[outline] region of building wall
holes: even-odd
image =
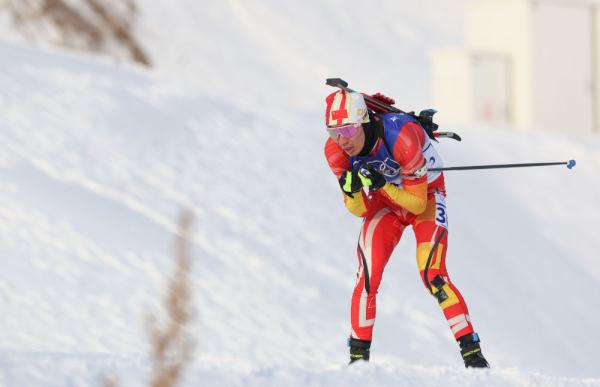
[[[593,111],[592,118],[594,125],[593,132],[600,134],[600,6],[592,7],[591,13],[592,21],[591,25],[592,31],[592,53],[591,55],[592,63],[593,97],[592,102]]]
[[[600,133],[600,3],[596,0],[472,0],[467,11],[467,47],[435,51],[433,60],[435,102],[440,111],[440,118],[447,117],[451,123],[482,121],[496,123],[508,122],[518,128],[535,128],[545,130],[567,130],[588,133],[593,132]],[[450,109],[451,113],[445,113],[443,109]]]
[[[473,121],[475,118],[473,110],[474,103],[472,91],[474,87],[471,74],[471,62],[470,57],[464,48],[455,47],[457,48],[446,48],[437,50],[432,53],[432,82],[434,89],[434,108],[439,111],[436,117],[436,122],[441,123],[463,123]]]
[[[512,84],[510,98],[512,123],[518,126],[529,126],[533,123],[532,104],[532,82],[531,71],[532,63],[530,54],[532,47],[530,22],[531,14],[530,2],[522,0],[479,0],[471,3],[468,10],[467,25],[467,45],[470,50],[477,52],[489,52],[490,54],[503,55],[509,58],[510,75]]]
[[[492,123],[497,124],[509,124],[514,123],[514,111],[513,96],[514,92],[513,81],[513,62],[511,57],[503,54],[486,52],[470,52],[470,70],[472,74],[472,108],[475,121]]]
[[[594,100],[595,90],[592,51],[592,8],[584,3],[568,2],[539,1],[532,3],[531,9],[532,21],[532,78],[534,126],[540,129],[557,130],[567,129],[571,131],[590,132],[594,129]]]

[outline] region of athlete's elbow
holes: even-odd
[[[413,209],[412,207],[409,211],[415,215],[419,215],[425,212],[425,211],[427,207],[427,200],[420,200],[415,203],[414,204]]]
[[[357,211],[349,210],[349,212],[353,215],[357,217],[362,218],[366,216],[366,211]]]
[[[365,216],[367,212],[367,206],[362,196],[362,193],[354,193],[352,197],[344,196],[344,203],[347,209],[351,214],[361,218]]]
[[[346,205],[346,209],[347,209],[349,213],[357,217],[361,218],[365,216],[367,211],[366,212],[366,208],[364,206],[360,206]]]

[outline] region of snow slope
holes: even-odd
[[[158,70],[167,72],[171,78],[176,76],[226,97],[238,99],[239,103],[250,108],[269,106],[313,110],[313,101],[323,93],[322,84],[325,77],[342,75],[356,82],[368,81],[371,88],[392,90],[395,97],[407,107],[418,107],[429,99],[429,49],[436,45],[455,44],[463,39],[464,1],[423,0],[418,2],[406,0],[386,0],[373,4],[361,1],[333,0],[325,2],[316,0],[297,2],[231,0],[214,3],[162,0],[138,0],[140,13],[137,35],[144,44]]]
[[[218,73],[216,66],[201,78],[221,88],[128,66],[101,59],[0,43],[0,226],[0,251],[4,270],[0,271],[0,386],[30,386],[99,385],[103,374],[114,373],[124,385],[144,386],[149,369],[143,316],[159,307],[159,297],[170,268],[176,216],[181,208],[191,208],[196,215],[193,280],[197,316],[191,330],[197,344],[194,362],[186,375],[186,385],[311,385],[580,386],[600,385],[597,357],[600,284],[599,239],[594,235],[600,215],[599,138],[565,133],[516,132],[499,128],[468,127],[455,129],[464,137],[463,143],[444,142],[438,147],[448,165],[577,159],[578,167],[570,172],[564,167],[447,174],[450,215],[449,272],[466,298],[493,370],[481,372],[463,370],[457,348],[434,300],[424,291],[416,270],[412,232],[408,229],[388,266],[380,292],[372,363],[350,368],[345,367],[348,303],[354,282],[356,238],[360,221],[345,212],[336,183],[323,158],[322,99],[328,92],[322,78],[334,65],[301,77],[254,68],[238,90],[228,67]],[[267,100],[278,109],[256,109],[261,99],[249,101],[243,95],[268,95],[281,81],[290,89],[285,96],[299,96],[297,107],[284,98]],[[351,84],[367,91],[388,90],[358,74]],[[406,71],[426,79],[418,62]],[[426,100],[417,94],[412,98],[408,101]],[[226,100],[227,87],[234,91]]]
[[[180,0],[134,0],[137,11],[131,27],[133,36],[147,54],[153,69],[181,82],[219,95],[225,99],[237,99],[236,104],[249,108],[263,108],[265,104],[273,108],[312,109],[313,102],[322,92],[322,82],[325,77],[342,74],[355,82],[366,81],[376,89],[388,88],[407,107],[419,107],[429,99],[429,49],[437,45],[456,44],[463,40],[464,0],[449,2],[442,0],[383,0],[374,5],[367,2],[342,0],[290,2],[271,0],[228,0],[216,2]],[[15,41],[26,40],[48,45],[70,37],[72,47],[82,46],[77,36],[65,36],[51,23],[43,19],[28,20],[29,25],[38,23],[37,29],[16,27],[6,9],[0,4],[0,39]],[[119,63],[126,57],[118,44],[108,42],[99,50]],[[89,0],[67,0],[66,4],[85,15],[90,13]],[[126,18],[128,13],[113,7],[116,14]]]
[[[241,110],[196,90],[183,90],[138,69],[118,69],[92,59],[2,44],[1,78],[2,136],[0,219],[4,269],[0,275],[2,380],[5,385],[92,385],[103,372],[114,372],[129,384],[139,382],[147,367],[143,315],[156,307],[170,258],[174,220],[180,207],[191,207],[197,215],[194,279],[198,317],[192,331],[198,343],[196,361],[188,377],[224,385],[341,384],[356,380],[372,385],[397,381],[422,385],[435,382],[500,385],[598,385],[595,351],[598,341],[596,300],[599,293],[600,266],[594,253],[600,246],[593,232],[598,211],[598,138],[562,134],[520,133],[492,129],[463,128],[464,143],[439,145],[449,164],[578,158],[579,166],[572,173],[562,168],[448,174],[451,227],[449,269],[466,296],[494,370],[486,374],[463,371],[456,348],[434,301],[422,288],[415,270],[412,235],[408,231],[389,265],[381,291],[372,366],[345,370],[348,300],[353,284],[355,239],[359,221],[344,212],[336,185],[322,158],[323,133],[305,129],[320,126],[320,113],[291,120]]]

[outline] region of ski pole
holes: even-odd
[[[557,162],[535,163],[506,164],[485,165],[465,166],[452,167],[432,168],[427,170],[433,172],[441,171],[464,170],[491,169],[515,168],[520,167],[536,167],[543,166],[562,165],[566,165],[568,169],[574,168],[576,164],[576,160],[571,160],[567,161]]]

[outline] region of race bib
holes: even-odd
[[[435,215],[435,219],[436,225],[441,226],[448,229],[448,218],[445,200],[445,196],[443,194],[436,192],[435,194],[436,208]]]

